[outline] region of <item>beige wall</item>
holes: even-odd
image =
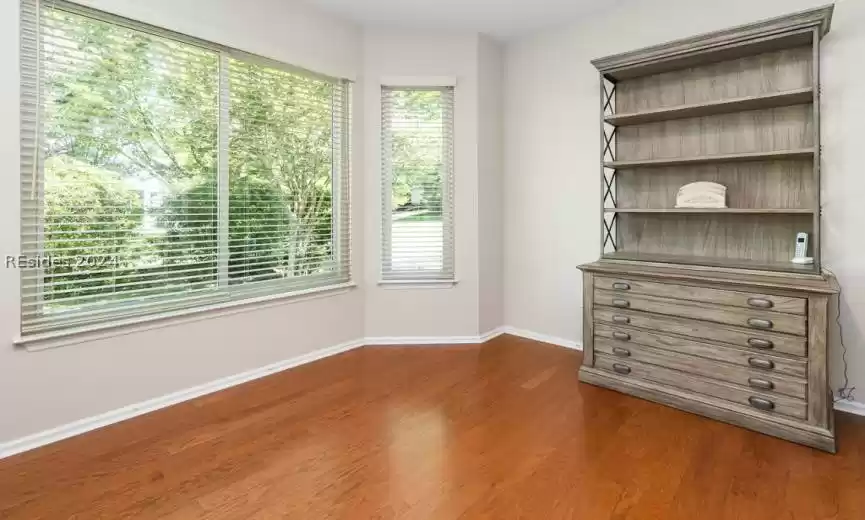
[[[0,443],[83,418],[359,338],[363,336],[363,295],[360,289],[325,297],[282,305],[39,352],[18,350],[11,345],[19,330],[19,273],[8,268],[0,271]],[[161,26],[334,75],[353,78],[360,75],[362,33],[357,26],[315,12],[292,0],[257,0],[238,2],[231,0],[99,0],[86,4]],[[0,67],[8,72],[0,86],[0,171],[0,250],[5,255],[19,252],[19,115],[18,64],[18,1],[0,1]],[[353,239],[356,279],[362,271],[363,249],[363,185],[356,170],[353,203]],[[355,142],[359,142],[363,111],[356,111]],[[354,164],[362,164],[362,146],[355,146]],[[362,100],[362,88],[355,89],[355,100]]]
[[[504,65],[501,45],[486,37],[480,37],[478,47],[479,104],[478,109],[478,204],[479,318],[479,332],[483,334],[504,325],[504,265],[502,255],[504,244],[504,232],[502,204],[504,186],[503,147],[503,101]]]
[[[598,115],[598,79],[590,59],[821,5],[827,0],[661,0],[649,2],[624,2],[602,15],[511,43],[506,55],[505,220],[505,322],[510,326],[580,341],[580,279],[575,266],[599,257],[599,211],[600,199]],[[865,402],[865,351],[863,333],[865,320],[865,242],[858,240],[865,217],[865,205],[861,201],[865,188],[858,151],[865,131],[865,98],[861,84],[861,60],[865,50],[865,3],[861,0],[837,0],[832,30],[824,42],[822,128],[823,153],[824,263],[838,275],[842,287],[841,310],[853,384],[861,388],[856,400]],[[833,346],[833,380],[837,386],[840,376],[838,343]]]
[[[478,332],[478,293],[479,283],[478,258],[478,38],[476,34],[393,29],[373,27],[365,29],[364,40],[365,142],[366,257],[365,282],[365,331],[367,337],[477,336]],[[440,288],[379,287],[381,254],[381,190],[380,165],[381,105],[380,94],[381,80],[386,77],[456,77],[454,122],[455,230],[455,269],[458,282],[454,287]]]

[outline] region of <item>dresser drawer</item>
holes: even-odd
[[[807,405],[805,401],[781,395],[775,395],[732,384],[688,374],[675,370],[647,364],[632,360],[626,360],[601,353],[595,353],[595,367],[621,377],[638,379],[693,392],[751,407],[768,415],[778,414],[801,420],[807,419]]]
[[[806,338],[802,337],[712,323],[703,321],[647,313],[626,309],[607,307],[595,307],[593,310],[594,320],[615,325],[627,325],[653,331],[692,337],[744,347],[760,348],[766,351],[802,356],[807,356]]]
[[[804,336],[806,332],[806,321],[805,316],[794,315],[760,310],[751,310],[734,307],[684,301],[658,297],[595,289],[594,300],[596,305],[610,306],[716,322],[761,330],[768,330]]]
[[[738,366],[698,357],[645,346],[630,342],[597,337],[594,344],[596,352],[620,358],[625,361],[631,360],[651,365],[664,367],[703,377],[749,387],[768,394],[780,394],[805,400],[807,394],[807,384],[805,380],[782,376],[771,370],[763,370]]]
[[[783,357],[769,354],[765,351],[751,348],[739,348],[720,343],[716,344],[706,343],[688,338],[662,334],[635,328],[597,322],[594,326],[595,339],[604,338],[612,340],[622,341],[622,333],[627,334],[627,342],[653,347],[676,353],[694,356],[708,360],[728,363],[745,368],[752,368],[753,359],[760,359],[771,361],[773,373],[804,379],[807,377],[807,363],[803,359]]]
[[[595,288],[605,290],[613,290],[638,294],[709,303],[752,309],[767,310],[784,313],[802,315],[806,313],[806,299],[802,298],[736,291],[658,282],[636,280],[628,278],[616,278],[597,276],[594,279]]]

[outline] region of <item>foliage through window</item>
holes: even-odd
[[[382,87],[382,206],[383,229],[382,274],[384,280],[450,280],[454,279],[453,221],[453,87],[429,88]]]
[[[326,77],[60,1],[22,0],[22,253],[33,268],[22,269],[22,336],[265,295],[286,293],[347,282],[349,274],[348,237],[349,83]]]

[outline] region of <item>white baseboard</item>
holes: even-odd
[[[479,339],[480,339],[479,343],[484,343],[493,339],[503,334],[507,333],[508,326],[501,326],[480,335]]]
[[[408,336],[386,337],[366,337],[363,341],[365,345],[374,346],[413,346],[436,345],[475,344],[484,343],[506,332],[508,327],[499,327],[483,334],[472,336]]]
[[[40,447],[148,413],[238,385],[363,346],[363,340],[353,340],[339,345],[314,351],[297,357],[223,378],[200,385],[73,422],[21,438],[0,444],[0,459]]]
[[[368,337],[363,340],[364,344],[368,346],[418,346],[441,345],[472,344],[484,343],[480,336],[444,336],[440,337],[430,336],[405,336],[403,337]]]
[[[834,404],[834,409],[845,412],[862,416],[865,416],[865,403],[861,403],[854,401],[843,401],[839,401]]]
[[[509,326],[505,326],[503,332],[505,333],[541,342],[547,343],[571,349],[582,351],[583,349],[582,345],[580,342],[569,340],[562,338],[534,332]]]

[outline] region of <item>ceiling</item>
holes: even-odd
[[[498,39],[505,40],[544,28],[565,23],[601,10],[614,4],[616,0],[318,0],[304,0],[308,3],[330,12],[363,24],[374,25],[397,25],[401,27],[452,30],[467,30],[488,34]]]

